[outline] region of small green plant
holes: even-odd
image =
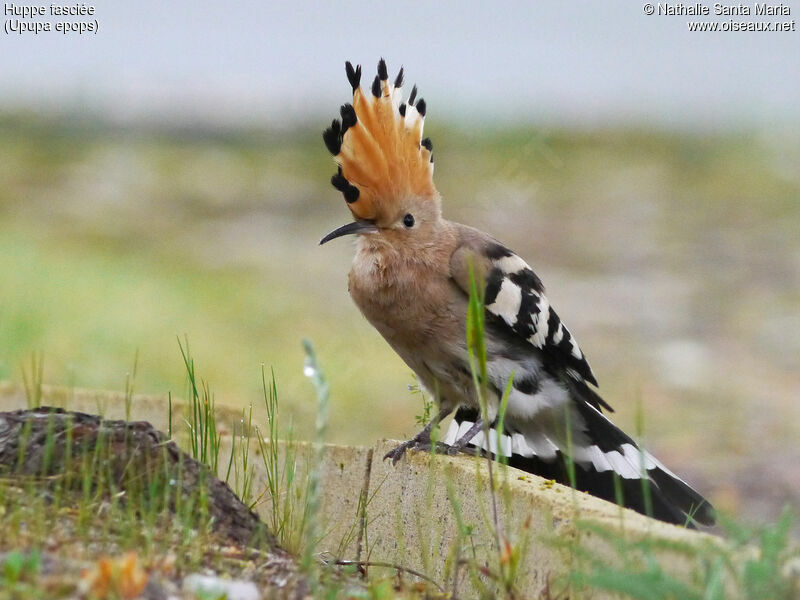
[[[641,488],[644,501],[645,514],[652,518],[653,514],[653,503],[650,477],[647,474],[644,454],[640,453],[641,460],[640,469],[640,475]],[[637,440],[637,445],[644,451],[645,445],[643,440],[645,427],[643,403],[640,396],[637,395],[635,419],[635,428]],[[691,516],[686,518],[690,520]]]
[[[491,505],[491,527],[494,533],[495,549],[497,553],[497,572],[484,569],[483,574],[495,579],[499,583],[501,591],[506,597],[516,597],[515,579],[522,555],[522,550],[527,547],[527,532],[520,532],[520,540],[512,542],[506,534],[498,512],[497,489],[491,447],[490,428],[492,424],[489,418],[487,356],[485,333],[485,317],[484,286],[478,286],[474,266],[469,264],[470,291],[467,311],[466,330],[467,346],[472,376],[483,422],[483,437],[489,450],[486,455]],[[512,372],[498,403],[494,426],[497,433],[496,458],[506,466],[508,460],[502,447],[501,435],[514,375]],[[473,581],[477,581],[473,573]]]
[[[187,373],[190,397],[190,418],[186,421],[189,431],[191,454],[194,459],[208,466],[214,474],[218,473],[218,465],[220,450],[221,435],[217,431],[217,425],[214,399],[207,382],[198,379],[195,370],[195,365],[189,349],[188,339],[185,340],[185,346],[178,337],[178,343]]]
[[[242,416],[240,420],[238,433],[234,423],[231,439],[231,452],[225,478],[225,482],[230,485],[239,498],[252,509],[257,501],[252,500],[255,468],[250,459],[250,452],[251,446],[250,439],[253,428],[253,406],[249,405],[248,410],[242,409]],[[230,480],[233,475],[233,481]]]
[[[256,424],[255,429],[257,441],[266,479],[266,487],[253,503],[254,507],[262,503],[268,503],[270,509],[268,523],[273,533],[284,548],[297,553],[301,548],[304,523],[304,498],[306,494],[305,482],[299,479],[297,471],[297,448],[294,438],[294,427],[289,427],[286,435],[282,436],[279,421],[279,407],[278,390],[274,371],[270,371],[270,379],[267,379],[265,365],[261,365],[261,380],[267,420],[267,431],[263,432]]]
[[[139,355],[139,351],[137,347],[134,357],[132,370],[126,374],[125,383],[124,399],[125,409],[125,417],[129,422],[131,419],[131,410],[137,372]],[[188,342],[187,344],[187,351],[188,349]]]
[[[227,593],[214,590],[207,590],[201,589],[194,592],[195,600],[227,600]]]
[[[35,352],[31,355],[30,364],[30,374],[23,363],[21,367],[22,377],[24,386],[27,405],[28,410],[41,405],[44,368],[44,354]]]
[[[309,340],[303,340],[305,356],[304,374],[311,379],[317,395],[317,412],[314,445],[314,456],[312,466],[309,472],[308,493],[306,498],[305,533],[305,545],[301,565],[305,571],[313,574],[316,570],[315,550],[319,535],[319,508],[321,485],[321,477],[320,468],[323,458],[323,444],[327,430],[329,397],[329,386],[318,362],[313,346]]]
[[[41,557],[39,551],[35,549],[28,552],[23,552],[16,550],[9,552],[0,562],[0,589],[5,589],[17,594],[23,594],[31,591],[41,567]]]
[[[423,426],[427,425],[431,420],[432,411],[434,407],[434,403],[433,399],[428,397],[423,390],[416,379],[416,375],[412,373],[412,377],[414,378],[414,383],[408,385],[411,395],[419,395],[422,405],[422,412],[415,416],[415,421],[418,425]]]

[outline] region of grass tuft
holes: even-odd
[[[27,405],[27,409],[32,409],[41,405],[42,395],[42,389],[44,370],[44,353],[32,353],[30,363],[30,374],[26,369],[24,363],[21,367],[22,377],[24,386]]]
[[[266,502],[270,506],[268,524],[282,546],[291,552],[298,553],[301,548],[305,513],[303,500],[307,491],[306,487],[307,481],[299,478],[297,468],[297,447],[294,437],[293,426],[288,428],[286,435],[282,435],[279,423],[279,411],[278,390],[274,372],[270,370],[270,377],[267,381],[265,365],[261,365],[261,380],[267,420],[267,436],[255,425],[256,439],[263,464],[266,481],[266,487],[254,502],[254,507]]]
[[[220,450],[221,435],[217,431],[217,425],[214,398],[207,383],[196,376],[194,360],[191,355],[187,337],[184,345],[178,337],[178,343],[187,373],[190,397],[190,420],[186,420],[189,432],[191,455],[194,459],[208,466],[214,474],[218,473],[218,465]]]
[[[329,398],[329,386],[318,362],[313,346],[309,340],[303,340],[303,346],[305,354],[304,374],[311,380],[317,395],[317,413],[314,444],[314,456],[312,466],[308,475],[308,493],[306,499],[305,526],[305,547],[301,563],[303,570],[312,575],[316,567],[315,550],[319,535],[319,516],[321,485],[321,475],[320,466],[323,460],[324,452],[323,444],[327,430]]]

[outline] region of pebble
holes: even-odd
[[[255,584],[250,581],[242,581],[223,579],[218,577],[199,574],[191,574],[184,578],[182,585],[184,592],[203,593],[217,595],[227,598],[225,600],[260,600],[260,594]]]

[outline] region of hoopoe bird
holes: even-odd
[[[386,455],[395,462],[409,449],[431,450],[431,429],[455,410],[455,416],[442,440],[448,452],[468,451],[507,455],[511,466],[569,485],[668,522],[714,524],[714,511],[709,502],[612,423],[601,411],[613,409],[595,392],[596,378],[577,342],[548,301],[541,280],[522,258],[485,232],[443,218],[440,196],[433,182],[433,144],[422,135],[426,104],[413,87],[407,100],[402,100],[403,68],[391,83],[382,58],[373,81],[368,89],[361,88],[361,68],[346,62],[346,73],[353,92],[352,104],[345,104],[322,137],[339,168],[330,181],[342,193],[354,220],[324,236],[320,245],[344,235],[356,235],[355,254],[349,276],[349,292],[359,309],[415,374],[422,387],[434,397],[440,412],[421,432]],[[486,435],[470,365],[466,333],[471,272],[484,288],[487,410],[490,429]],[[510,379],[511,383],[501,432],[496,432],[498,408]]]

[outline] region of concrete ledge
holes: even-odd
[[[399,442],[382,440],[371,447],[323,446],[319,464],[315,464],[314,445],[304,442],[279,446],[279,464],[283,465],[291,450],[296,480],[303,483],[314,465],[321,481],[318,550],[338,559],[391,563],[419,571],[451,590],[455,565],[459,558],[471,559],[496,572],[499,557],[496,545],[493,499],[486,460],[470,457],[450,457],[411,452],[395,466],[381,457]],[[674,543],[672,551],[664,544],[654,551],[662,569],[689,580],[702,566],[679,548],[722,543],[719,538],[666,524],[552,482],[493,463],[498,523],[511,548],[523,549],[514,584],[524,597],[538,597],[548,590],[555,598],[560,590],[551,588],[556,577],[570,571],[579,559],[575,548],[613,560],[616,554],[604,537],[578,526],[583,521],[600,524],[628,539],[651,539]],[[125,418],[125,395],[45,386],[42,391],[42,402],[84,412],[102,413],[108,418]],[[167,431],[168,405],[165,397],[136,396],[131,406],[131,420],[149,420],[155,427]],[[0,411],[27,407],[24,390],[20,386],[0,382]],[[266,473],[256,439],[251,441],[251,460],[255,474],[254,490],[266,488]],[[272,498],[266,498],[255,508],[267,524],[272,524]],[[227,467],[232,438],[224,436],[219,464]],[[458,596],[478,597],[473,585],[462,578]],[[227,424],[238,422],[240,414],[221,410],[220,419]],[[173,402],[174,423],[179,423],[184,403]],[[470,537],[458,539],[459,523],[470,528]],[[302,508],[304,484],[299,485],[296,505]],[[482,580],[491,587],[491,577],[485,576]],[[593,598],[614,597],[596,593]]]
[[[341,559],[387,562],[420,571],[450,590],[457,555],[464,559],[475,556],[491,570],[498,566],[492,498],[487,461],[479,458],[438,456],[410,451],[396,466],[381,458],[399,442],[383,439],[370,448],[325,445],[321,465],[322,493],[321,522],[325,534],[317,548]],[[526,597],[539,597],[552,587],[558,576],[568,573],[578,559],[573,551],[576,546],[593,555],[607,556],[612,564],[616,553],[604,538],[578,525],[583,522],[599,524],[627,539],[647,539],[673,542],[677,546],[722,543],[719,538],[657,521],[572,489],[493,462],[498,523],[512,548],[523,549],[514,585]],[[676,548],[656,551],[661,568],[689,579],[699,566],[685,553]],[[299,473],[312,464],[313,445],[301,442],[295,446]],[[471,528],[471,538],[463,541],[458,553],[458,520]],[[478,597],[468,592],[469,582],[460,583],[459,596]],[[258,508],[265,517],[272,507],[268,502]],[[595,593],[594,598],[613,597]],[[361,507],[359,497],[367,499]],[[491,586],[489,576],[483,580]]]

